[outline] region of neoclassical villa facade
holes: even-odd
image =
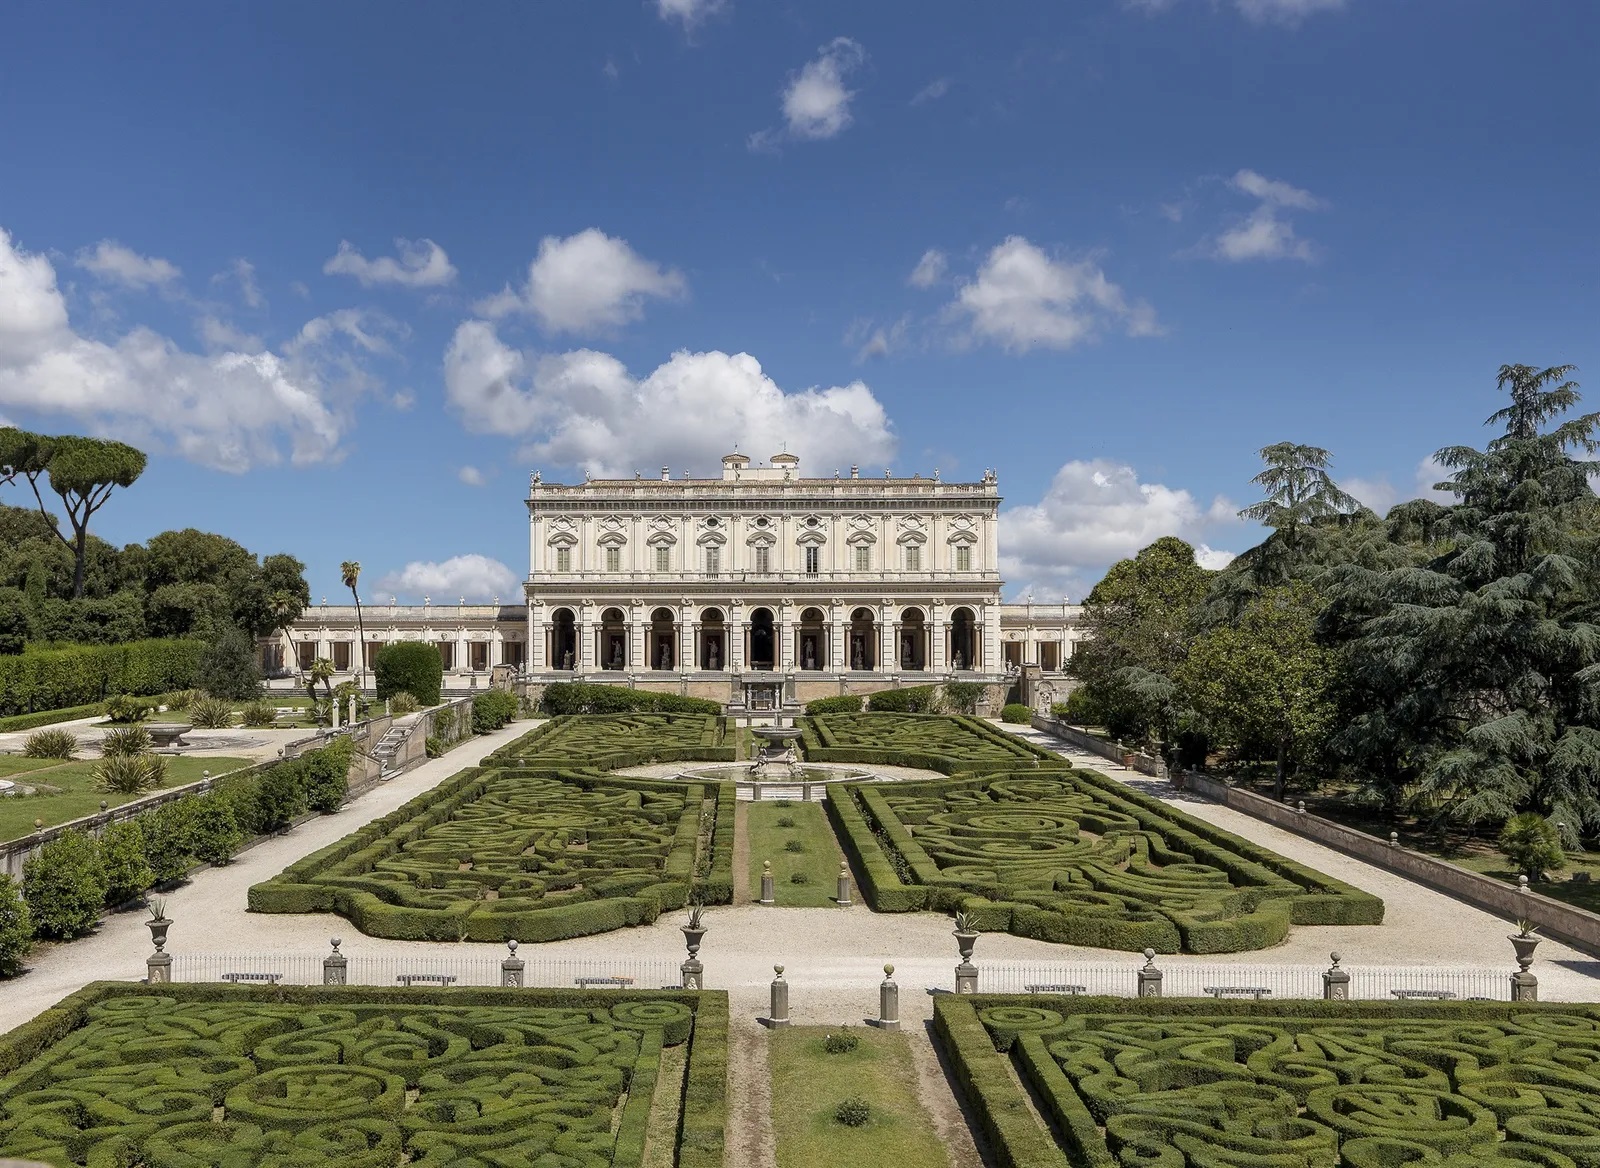
[[[997,541],[999,489],[993,470],[974,482],[945,482],[938,476],[863,478],[857,468],[827,477],[804,477],[793,454],[781,453],[757,467],[742,453],[723,457],[721,476],[595,479],[573,484],[548,483],[535,471],[528,492],[530,555],[521,604],[365,603],[366,658],[390,640],[419,640],[438,645],[451,690],[485,685],[498,666],[536,683],[578,678],[712,698],[739,712],[792,707],[818,697],[954,679],[999,682],[1023,672],[1044,697],[1066,690],[1063,669],[1080,634],[1077,605],[1002,604]],[[353,675],[360,651],[354,607],[312,605],[283,640],[263,644],[263,665],[281,677],[327,657],[340,676]]]

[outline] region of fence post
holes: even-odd
[[[330,938],[332,951],[323,961],[323,985],[346,985],[348,981],[348,959],[338,951],[342,939]]]
[[[851,892],[851,881],[847,861],[841,861],[837,882],[837,903],[839,907],[852,907]]]
[[[1334,952],[1330,954],[1332,966],[1322,974],[1324,1000],[1344,1001],[1349,999],[1349,985],[1351,978],[1349,972],[1340,968],[1341,954]]]
[[[1155,951],[1151,948],[1145,948],[1146,965],[1137,971],[1137,997],[1162,997],[1162,985],[1163,973],[1154,965]]]
[[[894,965],[887,963],[884,967],[885,978],[880,986],[880,1016],[877,1024],[879,1029],[896,1032],[901,1029],[898,1017],[898,987],[893,978]]]
[[[774,965],[775,976],[770,987],[770,1006],[768,1024],[770,1028],[784,1028],[789,1026],[788,984],[783,977],[784,965]]]
[[[508,957],[501,961],[501,986],[511,988],[522,988],[524,984],[524,976],[525,962],[517,956],[518,942],[513,939],[507,941],[508,951]]]
[[[762,870],[760,881],[761,889],[759,903],[766,905],[771,905],[775,903],[774,892],[774,880],[770,861],[763,861]]]

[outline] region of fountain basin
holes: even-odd
[[[718,782],[730,781],[742,784],[758,784],[768,789],[786,785],[819,784],[849,781],[865,781],[876,780],[881,776],[847,765],[821,764],[799,764],[771,776],[752,775],[752,768],[745,764],[711,764],[682,771],[676,777],[687,781]]]

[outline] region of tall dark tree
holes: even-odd
[[[350,590],[355,603],[358,626],[358,636],[360,640],[356,657],[356,682],[358,686],[363,685],[366,650],[366,640],[364,632],[364,621],[358,591],[358,583],[362,565],[357,561],[346,561],[341,564],[341,580]]]

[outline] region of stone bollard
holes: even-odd
[[[784,965],[774,965],[775,976],[770,987],[770,1008],[768,1022],[770,1028],[784,1028],[790,1025],[789,1012],[788,985],[783,977]]]
[[[880,1015],[876,1025],[883,1030],[897,1032],[901,1029],[898,1015],[898,987],[893,978],[894,965],[887,963],[884,967],[885,978],[880,985]]]
[[[811,802],[811,784],[807,782],[802,784],[802,802]]]
[[[1529,877],[1525,874],[1518,875],[1518,886],[1517,890],[1521,893],[1528,893],[1530,890]]]
[[[348,985],[348,961],[345,955],[339,952],[341,938],[330,938],[332,952],[323,960],[323,985]]]
[[[501,961],[501,986],[509,988],[523,988],[524,982],[525,962],[517,956],[518,942],[513,939],[507,941],[508,957]]]
[[[1399,837],[1397,831],[1390,831],[1388,843],[1391,848],[1399,848]]]
[[[1137,997],[1162,997],[1162,987],[1163,973],[1154,965],[1155,951],[1151,948],[1145,948],[1146,965],[1137,971]]]
[[[752,801],[755,802],[761,801],[761,784],[758,782],[752,784]]]
[[[766,905],[775,905],[774,880],[770,861],[763,861],[762,870],[760,881],[761,889],[759,903]]]
[[[1296,813],[1303,816],[1306,812],[1306,807],[1303,799],[1296,802]]]
[[[841,907],[852,907],[851,890],[851,880],[847,861],[841,861],[837,882],[837,904]]]
[[[1341,956],[1337,951],[1330,954],[1332,966],[1323,973],[1323,1000],[1342,1001],[1348,1000],[1351,975],[1340,967]]]

